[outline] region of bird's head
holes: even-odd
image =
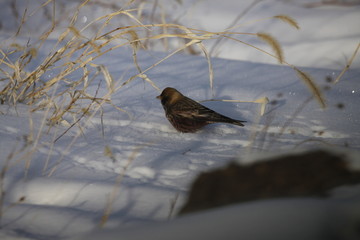
[[[155,98],[157,98],[161,100],[162,105],[168,106],[173,104],[175,103],[182,98],[183,98],[183,96],[180,92],[173,88],[169,87],[168,87],[164,89],[160,95]]]

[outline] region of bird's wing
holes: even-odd
[[[198,121],[202,119],[207,120],[219,114],[212,110],[208,108],[189,98],[185,98],[184,101],[179,102],[178,106],[174,107],[173,110],[174,113],[183,117],[188,118],[198,118]]]

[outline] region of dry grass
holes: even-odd
[[[360,43],[359,43],[353,53],[353,54],[340,74],[338,76],[335,81],[336,84],[342,77],[345,73],[347,71],[348,71],[360,48]]]
[[[276,19],[277,19],[281,20],[298,30],[300,29],[300,27],[296,21],[292,18],[286,15],[278,15],[273,17]]]
[[[21,196],[16,202],[12,203],[9,205],[5,205],[5,197],[6,193],[5,184],[5,179],[9,169],[17,165],[18,165],[19,161],[23,160],[24,154],[26,154],[28,148],[30,143],[28,141],[30,140],[25,137],[23,138],[24,142],[25,143],[21,144],[22,140],[18,140],[4,160],[5,160],[3,164],[2,165],[0,172],[0,228],[2,228],[2,219],[7,210],[12,207],[25,201],[26,197],[27,196]]]
[[[123,170],[117,177],[114,185],[113,190],[110,194],[102,216],[99,225],[99,227],[103,227],[105,225],[109,218],[112,210],[113,204],[119,192],[120,186],[124,177],[125,177],[126,172],[137,156],[143,148],[152,144],[153,143],[149,143],[147,144],[141,145],[136,147],[131,154],[128,159],[125,166],[124,166]]]
[[[58,40],[48,56],[40,62],[34,70],[28,71],[28,66],[42,49],[44,41],[57,29],[57,25],[65,19],[55,17],[56,9],[55,1],[48,1],[29,15],[35,15],[42,9],[46,9],[52,24],[49,29],[42,34],[36,44],[24,46],[17,44],[11,44],[6,51],[0,50],[1,57],[0,62],[0,70],[4,76],[0,97],[0,102],[12,104],[23,103],[31,105],[34,111],[41,109],[51,108],[52,112],[48,119],[50,125],[64,123],[65,115],[72,115],[75,123],[86,114],[94,109],[95,105],[102,104],[111,104],[110,96],[120,88],[137,78],[142,79],[156,89],[160,90],[155,83],[145,74],[150,70],[177,53],[197,46],[205,56],[209,67],[209,85],[212,92],[214,83],[213,72],[210,55],[203,42],[212,39],[227,38],[257,49],[277,59],[281,63],[289,64],[284,61],[281,46],[275,38],[266,33],[251,33],[231,32],[231,27],[223,32],[210,32],[197,29],[192,29],[176,23],[166,23],[164,8],[156,1],[152,7],[152,12],[150,16],[144,14],[144,8],[147,3],[142,1],[136,9],[124,9],[134,1],[129,1],[124,8],[115,11],[115,5],[102,6],[110,8],[112,12],[94,19],[81,29],[76,28],[76,22],[82,9],[91,4],[104,4],[99,2],[84,1],[75,9],[67,27],[59,36]],[[134,64],[139,73],[131,77],[120,84],[115,83],[114,78],[105,66],[97,66],[93,61],[117,48],[128,46],[132,47]],[[184,44],[178,47],[165,57],[143,71],[137,61],[137,52],[139,48],[150,49],[152,42],[162,42],[164,49],[168,49],[168,43],[169,39],[182,39]],[[242,35],[251,35],[256,36],[267,43],[273,49],[274,55],[238,39]],[[104,77],[109,94],[102,96],[95,96],[93,92],[89,92],[87,88],[99,75]],[[301,77],[323,105],[324,101],[319,89],[311,79]],[[116,17],[126,18],[126,23],[137,23],[114,28],[109,28]],[[294,27],[299,28],[295,20],[287,16],[281,15],[273,17],[281,20]],[[27,19],[29,14],[26,8],[21,18],[21,23],[14,39],[16,39]],[[84,75],[78,80],[71,79],[71,74],[81,69]],[[96,26],[97,31],[91,37],[84,35],[86,31]],[[57,73],[52,79],[44,80],[46,73]],[[81,108],[81,104],[86,101],[91,102],[91,106],[85,109]],[[154,21],[150,24],[142,24],[143,21]],[[13,11],[20,15],[14,4]],[[299,69],[295,69],[297,73],[302,73]],[[14,59],[15,54],[20,57]],[[65,89],[64,84],[68,85]]]

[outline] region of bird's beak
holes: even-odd
[[[161,99],[161,95],[160,95],[155,98],[160,99]]]

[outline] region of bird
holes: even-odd
[[[205,126],[209,124],[216,123],[227,123],[236,125],[240,126],[244,126],[244,121],[234,119],[227,117],[208,108],[204,106],[192,99],[185,96],[176,89],[171,87],[166,87],[162,92],[157,98],[160,99],[165,112],[165,115],[168,120],[177,131],[184,133],[194,133],[201,129]]]

